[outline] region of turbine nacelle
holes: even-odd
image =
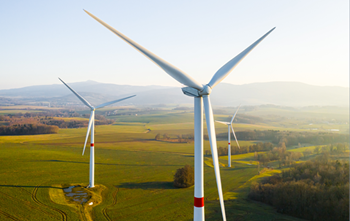
[[[208,85],[203,85],[203,86],[202,90],[199,90],[195,88],[189,87],[185,87],[181,88],[184,94],[188,96],[195,97],[200,97],[204,95],[210,95],[211,91],[212,91],[211,87],[207,84]]]
[[[197,89],[190,87],[184,87],[182,88],[181,88],[184,94],[188,96],[195,97],[200,97],[199,91]]]

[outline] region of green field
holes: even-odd
[[[179,143],[154,140],[156,134],[180,135],[193,133],[193,115],[189,113],[177,113],[171,112],[137,116],[120,116],[112,117],[117,121],[112,125],[102,125],[96,127],[95,141],[96,153],[96,161],[95,183],[105,187],[102,192],[102,202],[96,206],[90,206],[92,220],[192,220],[193,206],[193,188],[180,189],[173,187],[172,181],[176,170],[187,164],[193,165],[193,143]],[[58,203],[56,194],[60,192],[62,186],[68,186],[76,184],[88,185],[89,157],[89,150],[83,157],[81,154],[86,132],[85,128],[77,129],[60,129],[58,134],[27,136],[0,136],[0,220],[88,220],[83,215],[86,211],[78,206],[74,207]],[[262,177],[280,172],[275,170],[257,175],[257,167],[253,153],[232,156],[233,168],[221,167],[221,173],[227,220],[301,220],[277,213],[272,207],[249,200],[246,197],[251,183],[258,180]],[[214,173],[210,158],[205,158],[205,206],[206,220],[221,220],[221,214]],[[276,127],[260,124],[235,124],[236,130],[255,129],[272,129]],[[217,131],[221,133],[227,131],[226,125],[216,125]],[[221,156],[220,165],[227,165],[227,156]],[[217,145],[226,147],[228,141],[220,140]],[[240,145],[251,145],[253,141],[240,141]],[[205,149],[209,149],[209,142],[205,140]]]

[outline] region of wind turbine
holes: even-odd
[[[87,11],[83,10],[93,18],[133,47],[154,62],[168,74],[180,83],[181,83],[189,87],[182,88],[183,93],[194,98],[194,156],[195,176],[194,199],[194,221],[204,220],[204,182],[203,137],[203,102],[208,133],[211,149],[219,197],[223,220],[225,221],[226,219],[223,197],[217,149],[215,129],[212,109],[209,96],[213,88],[224,79],[243,58],[275,28],[272,29],[251,45],[219,69],[214,75],[209,83],[205,85],[200,84],[184,72],[157,56],[132,40]]]
[[[239,144],[234,131],[232,125],[234,119],[237,113],[240,106],[237,109],[230,122],[228,122],[216,121],[216,122],[227,125],[228,127],[228,167],[231,167],[231,144],[230,129],[232,129],[232,132],[236,141],[238,147],[240,148]]]
[[[90,148],[90,154],[89,175],[89,184],[88,188],[93,188],[94,186],[94,173],[95,169],[94,166],[95,162],[94,151],[94,135],[95,115],[95,110],[104,107],[130,98],[136,96],[136,95],[129,96],[127,97],[112,101],[101,104],[95,107],[93,106],[85,99],[75,91],[62,80],[59,78],[60,81],[72,92],[87,106],[91,109],[91,113],[88,125],[88,128],[85,141],[83,150],[82,155],[84,155],[86,145],[90,131],[91,129]]]

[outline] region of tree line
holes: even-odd
[[[288,166],[292,164],[293,162],[298,160],[302,157],[307,157],[312,155],[316,155],[322,153],[327,153],[331,155],[337,154],[341,154],[342,153],[349,148],[349,144],[347,143],[339,143],[321,146],[317,146],[312,150],[311,148],[307,149],[302,152],[297,152],[287,151],[287,149],[284,143],[282,143],[280,147],[275,147],[271,150],[265,153],[261,153],[259,154],[255,152],[254,156],[255,160],[260,162],[261,163],[266,166],[268,162],[273,161],[278,161],[279,165],[279,167],[284,166]]]
[[[349,220],[349,162],[342,162],[338,160],[334,161],[329,159],[329,153],[324,153],[314,160],[305,161],[305,163],[295,164],[288,170],[282,172],[282,174],[268,177],[260,183],[253,183],[250,189],[249,198],[254,200],[263,202],[274,206],[279,212],[306,219],[311,220]]]
[[[164,141],[180,143],[189,143],[194,141],[194,135],[192,134],[173,135],[170,135],[166,133],[162,134],[158,133],[155,137],[155,140],[160,141]]]
[[[261,131],[257,130],[252,130],[248,131],[237,131],[236,134],[238,140],[258,140],[269,141],[275,144],[278,144],[284,142],[286,146],[298,145],[300,143],[308,143],[316,145],[328,144],[335,143],[345,142],[349,142],[349,136],[346,134],[331,133],[323,132],[303,132],[289,131],[269,130],[265,130]],[[226,139],[227,137],[227,133],[221,133],[217,134],[217,138]]]
[[[0,115],[0,131],[0,135],[26,135],[45,134],[58,133],[59,128],[74,128],[87,127],[89,121],[85,120],[79,120],[73,119],[69,120],[57,119],[60,117],[64,117],[68,118],[77,117],[89,118],[89,115],[84,114],[82,115],[76,112],[67,110],[58,111],[57,109],[53,111],[44,112],[22,113],[10,114],[4,115]],[[101,115],[95,115],[95,125],[101,125],[110,124],[115,121],[107,119]]]
[[[239,148],[236,146],[231,146],[231,154],[234,155],[247,153],[261,151],[265,151],[272,150],[274,146],[271,142],[257,142],[259,143],[247,146],[240,146],[240,148]],[[228,153],[228,148],[226,147],[218,147],[217,149],[219,157],[220,156],[226,156]],[[211,150],[205,150],[205,155],[207,156],[211,156]]]
[[[18,125],[6,126],[0,126],[0,135],[26,135],[45,134],[49,134],[58,133],[59,128],[57,126],[53,126],[41,124],[21,124],[23,125],[16,124]]]
[[[247,131],[240,131],[236,132],[237,140],[256,140],[267,141],[264,143],[271,143],[277,146],[281,146],[283,142],[287,146],[299,145],[301,143],[307,143],[317,145],[329,144],[349,142],[349,137],[345,134],[332,133],[322,132],[314,133],[316,132],[298,132],[290,131],[268,130],[258,131],[260,130],[251,130]],[[170,135],[166,133],[163,134],[159,133],[155,136],[155,140],[185,143],[194,142],[194,134]],[[253,151],[270,150],[267,148],[259,146],[259,148],[254,147],[250,146],[242,147],[241,146],[241,150],[237,149],[230,150],[233,153],[248,153]],[[217,139],[227,139],[227,133],[221,133],[217,134]],[[220,150],[223,154],[227,153],[227,148]],[[208,141],[208,135],[204,135],[204,139]]]

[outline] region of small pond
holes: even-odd
[[[63,189],[64,192],[66,197],[73,200],[74,201],[79,203],[82,204],[86,203],[91,197],[85,190],[84,192],[84,188],[79,185],[75,186],[71,186]]]

